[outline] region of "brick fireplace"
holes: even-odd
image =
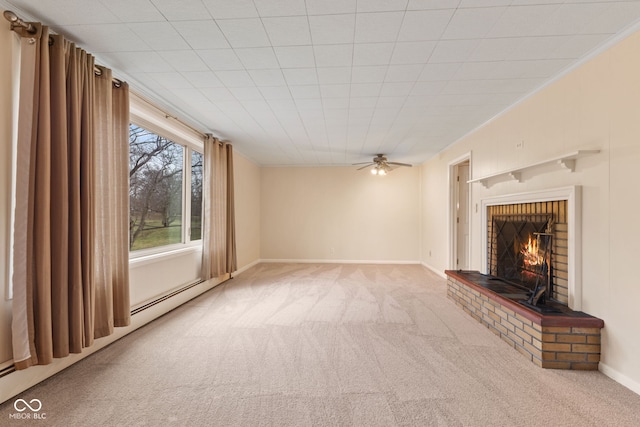
[[[574,186],[557,189],[488,198],[482,201],[483,271],[447,271],[447,295],[462,309],[534,363],[544,368],[597,370],[600,357],[600,331],[604,324],[602,320],[581,312],[580,261],[580,187]]]

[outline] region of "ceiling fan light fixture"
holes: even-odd
[[[391,162],[387,161],[387,157],[382,154],[378,154],[373,158],[371,162],[367,162],[355,163],[352,165],[356,166],[365,165],[358,168],[357,170],[367,169],[365,168],[372,167],[370,171],[372,175],[376,175],[383,176],[388,174],[392,170],[392,166],[402,166],[411,167],[411,164],[395,162]]]

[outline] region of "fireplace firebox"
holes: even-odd
[[[553,285],[552,257],[553,218],[550,214],[527,215],[496,215],[492,217],[492,224],[493,236],[490,241],[489,255],[489,272],[492,276],[501,279],[521,288],[529,293],[529,298],[524,302],[535,307],[544,307],[546,297],[552,294]]]
[[[525,203],[489,206],[487,220],[487,273],[501,282],[507,283],[512,287],[521,291],[523,295],[519,300],[540,310],[546,310],[558,304],[566,306],[568,301],[568,222],[566,201],[560,201]]]

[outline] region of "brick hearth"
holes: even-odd
[[[481,280],[476,279],[486,277],[477,272],[455,271],[447,270],[447,296],[466,312],[534,363],[544,368],[583,370],[597,370],[600,357],[600,333],[605,324],[602,320],[581,312],[575,312],[565,307],[561,313],[539,313],[520,304],[516,301],[492,290]]]

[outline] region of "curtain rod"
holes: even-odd
[[[25,22],[24,20],[17,16],[14,12],[9,10],[5,10],[3,14],[5,18],[11,23],[11,29],[14,30],[18,27],[24,28],[27,33],[32,34],[36,34],[38,30],[33,24]],[[94,66],[94,72],[96,76],[101,76],[103,72],[99,65]],[[118,87],[124,82],[114,77],[112,80],[114,84]],[[51,45],[51,38],[50,43]]]

